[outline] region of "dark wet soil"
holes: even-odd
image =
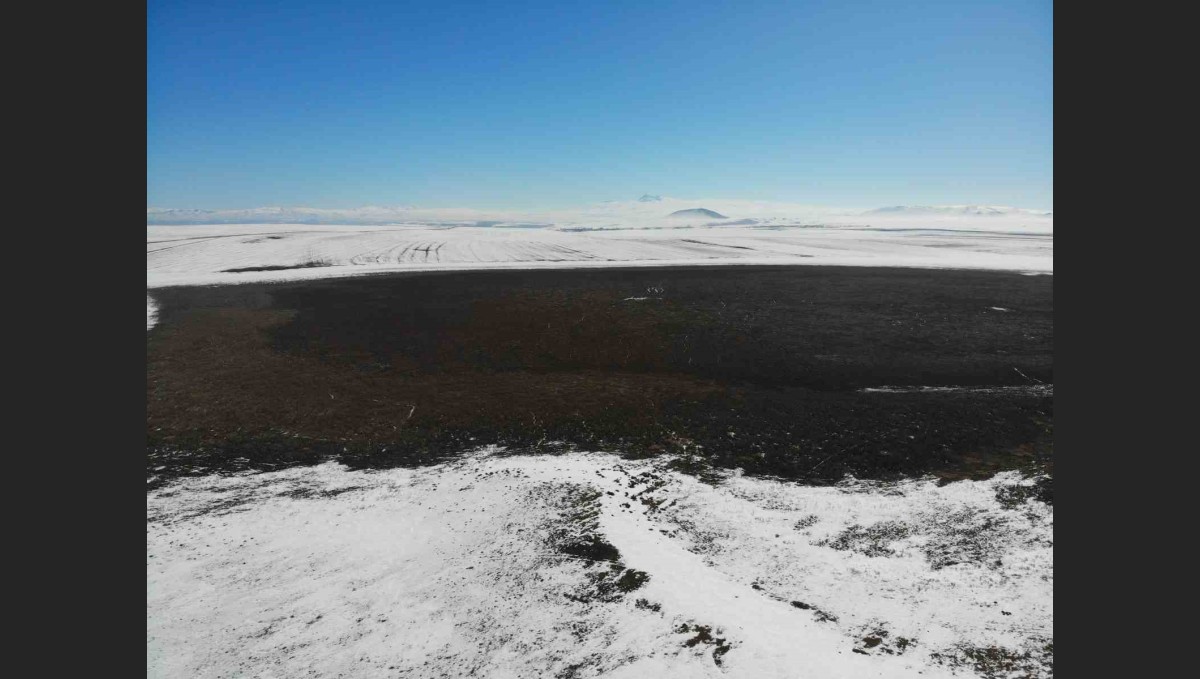
[[[214,470],[275,468],[336,458],[359,469],[424,464],[492,442],[520,450],[607,449],[637,457],[681,452],[692,471],[724,467],[824,484],[850,474],[866,479],[932,473],[949,480],[982,477],[1010,468],[1052,472],[1053,392],[1015,389],[999,390],[864,392],[863,388],[887,386],[1016,386],[1053,382],[1053,277],[992,272],[797,266],[420,273],[285,283],[154,290],[160,321],[147,337],[147,474],[157,479]]]

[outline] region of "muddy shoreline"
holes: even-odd
[[[147,472],[153,482],[217,470],[272,469],[336,458],[356,469],[427,464],[469,448],[495,443],[516,450],[604,449],[636,457],[679,453],[682,467],[698,473],[715,466],[818,483],[834,483],[845,475],[882,479],[933,473],[945,479],[981,478],[1006,469],[1053,473],[1053,278],[1004,272],[809,266],[724,266],[569,270],[425,272],[269,284],[155,289],[159,321],[147,336]]]

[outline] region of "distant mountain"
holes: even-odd
[[[727,216],[711,210],[703,208],[694,208],[675,211],[668,216],[673,217],[694,217],[705,218],[724,219],[728,218]]]
[[[419,207],[405,205],[340,208],[297,207],[261,207],[245,209],[183,209],[147,207],[147,225],[200,225],[265,224],[478,227],[521,228],[663,228],[665,222],[677,226],[705,224],[727,226],[834,224],[919,227],[928,226],[980,229],[1014,226],[1049,230],[1053,228],[1053,212],[997,206],[965,205],[922,206],[904,205],[869,210],[822,207],[798,204],[704,198],[683,199],[647,194],[638,199],[545,210],[531,210]],[[704,203],[721,206],[722,211],[701,207],[671,210]]]
[[[869,211],[865,214],[880,214],[926,216],[942,215],[947,216],[1042,216],[1051,217],[1053,213],[1049,212],[1002,206],[962,205],[950,205],[948,206],[894,206],[881,208]]]
[[[402,221],[415,209],[411,206],[368,206],[359,208],[341,209],[330,209],[299,207],[266,207],[226,210],[147,208],[147,225],[281,223],[306,224],[386,224]]]

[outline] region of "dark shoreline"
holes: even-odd
[[[947,480],[983,477],[1004,469],[1052,473],[1053,396],[1044,390],[863,392],[875,387],[1010,387],[1053,382],[1053,276],[958,269],[722,265],[718,266],[403,272],[291,282],[155,289],[159,323],[147,336],[147,474],[157,479],[216,470],[269,469],[335,458],[358,468],[422,464],[493,442],[516,450],[603,449],[634,456],[678,453],[695,472],[717,465],[815,483],[834,483],[846,474],[879,479],[933,473]]]

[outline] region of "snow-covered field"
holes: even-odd
[[[817,488],[729,474],[715,486],[670,470],[664,460],[633,462],[603,454],[515,456],[484,449],[442,466],[355,472],[333,463],[256,475],[214,476],[174,481],[148,494],[147,580],[148,676],[382,676],[843,677],[970,676],[978,657],[1008,657],[1025,677],[1050,674],[1040,660],[1052,636],[1052,509],[1037,502],[998,502],[1005,488],[1028,482],[1006,474],[985,482],[871,484],[848,481],[836,487]],[[575,557],[561,545],[586,539],[612,544],[618,564]],[[635,586],[628,593],[610,586],[622,574]]]
[[[658,201],[609,204],[573,212],[505,213],[369,208],[352,211],[317,211],[321,220],[339,218],[357,222],[342,225],[290,223],[170,225],[164,215],[185,212],[187,218],[234,219],[230,214],[188,211],[148,211],[147,250],[147,287],[315,278],[401,270],[708,264],[795,264],[975,268],[1051,273],[1053,269],[1053,216],[1021,210],[916,208],[851,213],[797,206],[723,201],[713,202],[728,218],[670,217],[671,210],[697,203],[666,199]],[[273,211],[232,211],[241,218],[311,217],[311,211]],[[248,267],[303,267],[269,271],[227,272]],[[373,223],[386,217],[410,220],[389,224]]]

